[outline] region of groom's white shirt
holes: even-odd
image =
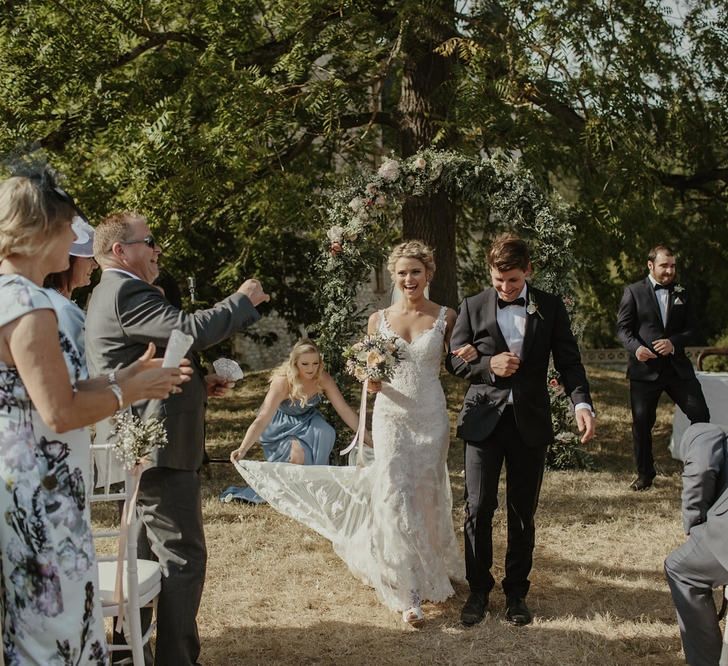
[[[502,308],[496,306],[496,319],[501,332],[510,351],[520,357],[523,345],[525,335],[527,316],[525,303],[527,291],[527,284],[525,284],[518,297],[524,298],[524,305],[513,305]],[[513,394],[510,390],[506,404],[513,404]]]
[[[528,300],[527,296],[528,284],[526,283],[523,288],[518,297],[524,298],[524,305],[513,305],[502,308],[496,306],[496,320],[510,352],[514,353],[520,357],[523,345],[525,334],[527,318],[526,304]],[[592,407],[587,403],[580,403],[574,406],[575,411],[579,409],[587,409],[594,415]],[[507,399],[507,404],[513,404],[513,393],[511,389]],[[496,377],[491,373],[492,381]]]

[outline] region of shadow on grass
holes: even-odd
[[[509,626],[498,617],[489,616],[479,625],[468,630],[443,616],[429,620],[421,630],[393,629],[331,621],[326,621],[303,627],[220,626],[218,635],[207,638],[203,644],[202,658],[208,666],[235,664],[255,665],[260,664],[316,664],[400,666],[404,664],[456,664],[464,666],[491,664],[545,664],[561,665],[598,663],[602,666],[632,664],[679,664],[679,639],[643,637],[637,638],[600,636],[588,631],[553,627],[546,623],[537,623],[528,627],[516,628]]]

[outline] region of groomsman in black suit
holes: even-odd
[[[465,440],[465,547],[466,575],[471,592],[461,614],[462,623],[468,626],[481,622],[487,609],[489,593],[496,583],[492,575],[492,518],[498,504],[498,482],[505,461],[508,538],[503,587],[506,598],[506,619],[517,626],[531,623],[532,615],[525,601],[529,589],[535,539],[535,517],[545,463],[546,448],[554,440],[546,375],[551,357],[575,409],[576,420],[584,443],[593,437],[595,424],[588,383],[566,309],[560,298],[532,287],[525,281],[532,271],[528,246],[513,234],[496,238],[488,254],[492,287],[462,301],[453,331],[446,363],[448,371],[470,382],[458,420],[458,436]]]
[[[658,400],[664,391],[684,412],[692,424],[709,421],[710,415],[702,390],[691,363],[685,354],[685,347],[693,342],[696,322],[691,300],[685,288],[676,282],[676,263],[673,251],[665,245],[658,245],[649,252],[647,264],[650,273],[646,278],[625,288],[618,313],[617,334],[624,347],[630,352],[627,373],[630,383],[630,398],[633,424],[632,428],[637,477],[630,486],[631,490],[642,491],[651,487],[656,474],[652,449],[652,429],[655,423]]]

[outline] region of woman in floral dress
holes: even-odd
[[[47,274],[67,268],[69,248],[75,237],[71,224],[76,211],[72,199],[46,175],[35,177],[13,177],[0,184],[0,551],[2,631],[4,656],[6,664],[106,664],[107,649],[97,587],[95,557],[86,498],[85,472],[89,465],[88,437],[82,427],[109,416],[129,403],[140,399],[163,398],[185,380],[188,370],[160,369],[151,348],[139,361],[116,373],[116,377],[80,380],[76,374],[77,359],[70,358],[71,347],[60,344],[56,314],[48,294],[40,286]]]

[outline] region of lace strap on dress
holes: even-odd
[[[378,332],[386,336],[392,335],[389,328],[384,309],[378,310],[379,317]]]
[[[440,332],[444,334],[447,324],[446,320],[447,306],[441,306],[440,311],[436,320],[433,326],[436,329]]]

